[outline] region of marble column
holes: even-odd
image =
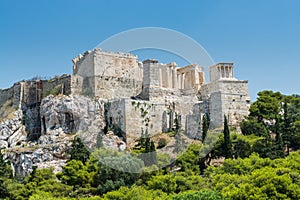
[[[183,75],[179,74],[177,75],[178,79],[177,77],[178,84],[178,88],[181,89],[182,89],[181,84],[182,86],[181,80],[181,76]]]
[[[177,75],[177,71],[175,66],[173,66],[173,71],[172,69],[173,73],[173,87],[174,89],[178,89],[178,84]]]

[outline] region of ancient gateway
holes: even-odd
[[[201,122],[204,114],[209,114],[211,128],[222,127],[224,115],[228,117],[229,125],[238,126],[239,122],[247,115],[250,104],[250,99],[248,93],[248,81],[237,80],[234,76],[234,68],[233,63],[220,63],[209,67],[210,82],[206,82],[204,68],[194,64],[179,68],[175,62],[163,64],[151,58],[140,63],[137,56],[126,53],[119,53],[105,52],[100,49],[95,49],[73,59],[73,75],[64,75],[51,80],[35,80],[18,82],[11,88],[0,91],[0,107],[9,99],[13,99],[13,106],[20,108],[25,106],[33,112],[39,113],[39,105],[47,92],[58,88],[60,93],[67,95],[84,95],[105,102],[103,110],[107,127],[122,134],[128,144],[141,135],[141,129],[146,130],[151,134],[171,131],[177,123],[186,135],[192,138],[201,138]],[[37,137],[49,128],[44,125],[42,116],[37,114],[35,119],[26,119],[27,133],[36,133]],[[67,117],[71,119],[71,113]]]

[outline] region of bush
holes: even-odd
[[[164,138],[160,138],[158,142],[157,150],[158,149],[165,147],[167,144],[167,140]]]
[[[61,85],[59,85],[57,86],[52,88],[44,92],[43,96],[45,97],[51,95],[57,96],[57,95],[61,94]]]

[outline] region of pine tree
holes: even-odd
[[[227,117],[224,114],[224,132],[223,130],[224,136],[223,151],[224,151],[223,153],[226,159],[228,158],[232,158],[232,145],[230,137],[230,133],[228,125]]]

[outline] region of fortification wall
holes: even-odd
[[[104,52],[100,49],[94,49],[93,51],[84,53],[84,56],[80,56],[74,59],[73,58],[74,66],[73,75],[71,80],[72,94],[81,94],[91,96],[96,96],[102,98],[112,99],[119,98],[129,97],[138,95],[142,90],[142,82],[143,78],[142,69],[142,65],[138,61],[138,57],[131,54],[119,53]]]
[[[113,76],[114,77],[121,78],[134,79],[138,81],[142,81],[143,79],[141,66],[140,66],[138,61],[138,57],[133,55],[133,54],[124,53],[120,53],[104,52],[100,49],[96,49],[93,51],[94,55],[94,76],[107,77]]]
[[[203,110],[203,105],[199,104],[198,108],[193,108],[197,100],[195,97],[184,97],[179,99],[168,99],[157,101],[150,101],[127,99],[129,98],[114,100],[109,103],[108,120],[111,128],[115,129],[123,134],[126,134],[126,141],[129,146],[134,143],[135,140],[141,136],[142,129],[145,133],[146,129],[150,135],[153,135],[174,130],[175,128],[175,119],[177,119],[181,125],[182,130],[190,137],[193,138],[200,137],[201,125],[201,116],[200,109]],[[195,113],[191,112],[195,109]]]
[[[248,110],[250,106],[250,99],[248,93],[248,81],[226,80],[220,80],[204,85],[200,90],[200,96],[205,100],[209,99],[209,110],[211,118],[211,122],[213,127],[219,127],[223,125],[224,115],[228,116],[228,121],[229,125],[238,126],[240,121],[246,116],[248,115]]]
[[[205,84],[200,88],[199,92],[203,99],[205,99],[209,98],[209,95],[215,92],[222,91],[223,93],[238,94],[247,95],[248,97],[248,81],[240,80],[218,80],[218,81],[207,83],[209,84]]]
[[[100,77],[96,76],[95,79],[96,87],[95,96],[97,96],[101,98],[112,99],[136,96],[142,91],[142,81],[138,81],[134,79],[130,79],[121,77],[111,77],[113,76],[107,77]]]

